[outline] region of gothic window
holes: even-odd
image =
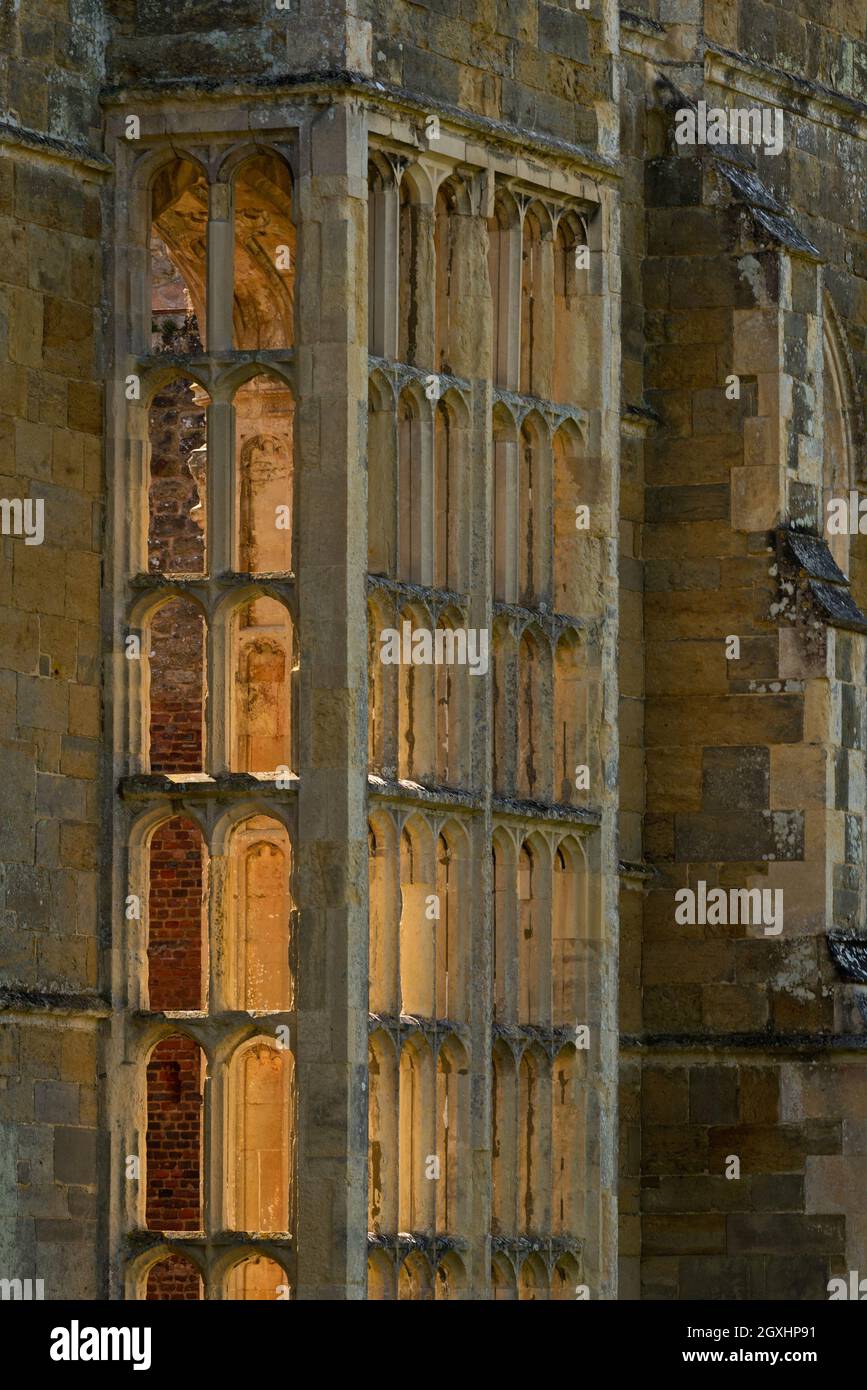
[[[231,1229],[263,1233],[288,1231],[290,1222],[290,1197],[289,1184],[291,1137],[290,1097],[292,1088],[292,1055],[287,1049],[276,1046],[270,1039],[255,1038],[237,1049],[229,1063],[227,1081],[227,1122],[225,1132],[225,1161],[228,1224]]]
[[[147,1065],[147,1111],[145,1189],[146,1199],[145,1222],[149,1230],[198,1231],[202,1224],[202,1106],[204,1067],[201,1049],[186,1035],[176,1033],[162,1039],[152,1050]]]
[[[385,1032],[379,1031],[371,1036],[369,1047],[369,1082],[368,1217],[368,1229],[377,1234],[391,1234],[398,1230],[398,1158],[398,1065],[393,1041]]]
[[[151,351],[178,354],[198,352],[206,340],[205,308],[207,268],[208,186],[202,167],[189,158],[174,158],[161,166],[150,185],[151,231],[149,247],[149,317],[147,339]]]
[[[223,225],[233,223],[234,296],[231,308],[232,340],[213,346],[234,346],[237,351],[291,347],[294,342],[294,308],[296,260],[296,236],[293,218],[293,194],[291,173],[283,160],[271,151],[253,155],[235,168],[230,191],[223,182],[212,185],[212,238],[224,236]],[[221,318],[229,306],[220,303]],[[221,217],[223,199],[227,218]]]
[[[234,399],[235,427],[236,489],[235,508],[238,519],[238,571],[249,573],[287,573],[292,571],[293,473],[292,465],[293,447],[294,403],[292,393],[285,383],[272,376],[259,375],[246,382],[236,393]]]
[[[495,200],[494,215],[488,222],[489,270],[492,305],[492,378],[495,385],[511,390],[518,390],[520,386],[520,315],[522,260],[522,236],[519,210],[513,197],[505,191],[499,191]]]
[[[285,1271],[276,1261],[257,1254],[233,1264],[226,1278],[225,1298],[231,1300],[264,1301],[285,1300],[288,1295],[288,1279]]]
[[[401,1231],[433,1235],[435,1220],[436,1183],[432,1180],[430,1164],[435,1157],[435,1081],[433,1056],[429,1044],[417,1034],[403,1042],[400,1059],[399,1102],[399,1137],[400,1159],[399,1184],[399,1223]]]
[[[153,395],[148,413],[148,435],[150,463],[147,551],[147,567],[150,573],[166,575],[200,575],[206,571],[206,485],[207,463],[206,422],[207,393],[190,378],[181,376],[164,383]]]
[[[397,274],[398,266],[398,243],[399,199],[393,171],[385,156],[377,155],[368,162],[368,345],[370,354],[394,360],[398,357],[398,320],[399,304]]]
[[[149,843],[149,885],[147,919],[148,990],[149,1008],[154,1011],[201,1010],[206,1007],[208,966],[206,905],[208,859],[206,846],[198,825],[186,817],[171,817],[154,830]]]
[[[200,1273],[192,1261],[181,1255],[174,1254],[163,1257],[150,1266],[146,1276],[145,1289],[145,1300],[150,1301],[200,1301],[204,1296],[203,1284]]]
[[[146,703],[149,720],[149,771],[174,774],[197,773],[204,770],[205,661],[206,625],[200,606],[191,598],[173,597],[153,609],[144,634],[144,648],[148,681]]]

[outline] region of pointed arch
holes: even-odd
[[[231,171],[234,235],[233,249],[234,269],[233,341],[236,351],[290,348],[295,342],[294,317],[296,261],[296,232],[293,214],[293,178],[288,164],[276,151],[263,149],[238,162]]]
[[[438,1234],[460,1235],[467,1229],[468,1201],[471,1185],[469,1166],[470,1140],[469,1126],[470,1120],[469,1065],[465,1049],[455,1037],[449,1037],[441,1044],[437,1060],[436,1133],[436,1152],[440,1170],[434,1184],[436,1201],[435,1228]]]
[[[436,885],[435,850],[430,825],[420,816],[413,816],[403,827],[400,839],[400,886],[401,890],[400,955],[401,1012],[416,1017],[433,1018],[435,1009],[436,918],[434,912]]]
[[[398,1117],[399,1095],[399,1068],[394,1042],[384,1030],[379,1030],[370,1036],[369,1047],[368,1152],[368,1230],[377,1234],[396,1234],[398,1227],[399,1139]]]
[[[401,1231],[430,1235],[434,1233],[436,1184],[429,1175],[431,1159],[435,1156],[435,1077],[433,1056],[429,1044],[421,1035],[415,1034],[404,1042],[400,1055],[399,1140],[399,1222]]]
[[[272,1039],[258,1036],[238,1047],[230,1059],[227,1072],[224,1168],[226,1175],[227,1216],[230,1229],[264,1233],[281,1233],[289,1230],[291,1205],[290,1178],[293,1148],[292,1129],[292,1101],[294,1086],[294,1059],[288,1048],[276,1046]]]

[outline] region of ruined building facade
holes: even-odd
[[[42,1278],[51,1299],[824,1299],[829,1278],[867,1267],[867,869],[867,549],[860,533],[828,535],[826,505],[862,484],[867,333],[867,19],[855,0],[646,0],[627,12],[603,0],[137,0],[0,0],[0,433],[4,446],[0,589],[0,1278]],[[783,148],[678,144],[675,113],[697,105],[781,111]],[[678,922],[680,890],[783,905],[780,925],[741,913]],[[25,500],[44,506],[43,543],[14,527]]]

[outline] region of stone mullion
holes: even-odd
[[[229,183],[211,183],[210,190],[207,241],[207,350],[210,354],[232,350],[233,345],[234,235],[233,190]]]

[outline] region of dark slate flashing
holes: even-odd
[[[867,984],[867,939],[852,936],[842,932],[830,932],[827,937],[828,951],[842,979],[861,984]]]
[[[830,585],[821,581],[811,579],[808,583],[808,587],[813,597],[831,625],[867,634],[867,618],[858,607],[847,588],[837,585]]]
[[[772,237],[794,254],[801,255],[818,263],[822,262],[823,258],[818,248],[801,233],[788,218],[781,217],[760,208],[751,207],[752,216]]]
[[[732,146],[719,147],[713,159],[714,165],[730,184],[737,195],[749,203],[755,208],[761,208],[772,213],[783,214],[786,210],[779,201],[765,186],[753,170],[734,163],[727,155]]]
[[[621,24],[626,28],[635,29],[650,35],[657,36],[666,34],[666,27],[657,20],[645,15],[621,8],[619,14]]]
[[[836,584],[848,584],[846,577],[837,565],[826,542],[823,538],[799,530],[791,529],[783,533],[788,549],[808,577]]]
[[[828,625],[867,634],[867,618],[852,597],[848,581],[837,565],[824,538],[791,526],[777,530],[778,552],[782,566],[794,562],[806,582],[803,587]]]

